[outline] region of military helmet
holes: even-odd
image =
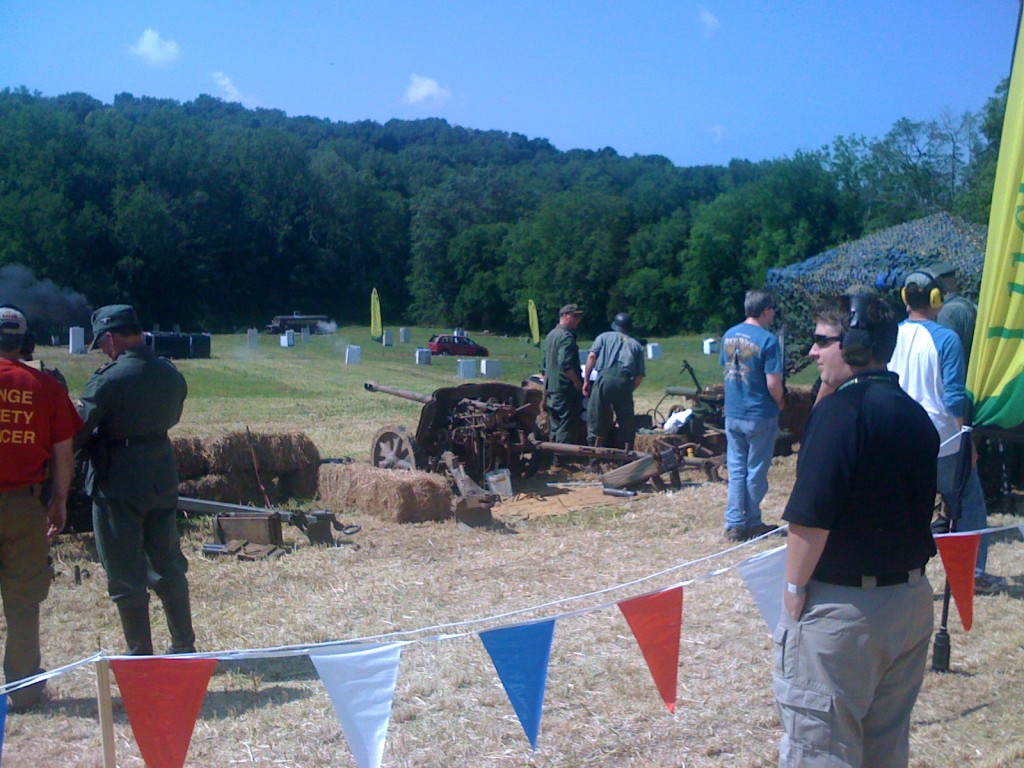
[[[611,328],[614,330],[623,333],[631,333],[632,329],[632,317],[627,313],[617,313],[612,321]]]

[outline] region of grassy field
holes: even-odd
[[[736,571],[709,577],[710,572],[780,543],[762,541],[727,552],[720,533],[726,487],[693,476],[685,490],[537,520],[510,519],[504,531],[461,530],[452,522],[397,526],[350,509],[342,517],[364,527],[349,546],[323,550],[296,543],[295,551],[278,561],[245,563],[200,555],[208,530],[197,524],[185,537],[199,646],[209,652],[330,641],[408,630],[413,641],[403,652],[384,766],[645,766],[774,766],[780,732],[771,694],[772,641]],[[385,423],[415,425],[420,405],[363,391],[365,379],[425,392],[456,383],[454,359],[436,359],[431,367],[414,367],[412,349],[430,334],[414,328],[413,345],[384,349],[368,342],[364,329],[346,329],[287,350],[265,337],[257,350],[246,349],[244,336],[215,336],[212,359],[180,362],[191,388],[184,421],[174,434],[213,435],[247,426],[255,430],[304,430],[327,456],[367,457],[372,434]],[[990,547],[990,570],[1011,580],[1009,592],[976,599],[973,630],[965,634],[955,614],[952,619],[953,673],[929,673],[913,717],[911,766],[1024,766],[1024,545],[1008,538]],[[324,689],[309,664],[221,665],[211,682],[192,741],[189,766],[345,766],[354,765]],[[597,590],[612,591],[521,617],[532,619],[586,607],[593,611],[557,621],[537,753],[532,753],[485,652],[475,634],[441,640],[418,628],[487,617]],[[53,549],[57,576],[43,611],[43,664],[52,668],[102,650],[118,653],[124,643],[91,535],[64,536]],[[88,667],[50,681],[50,700],[41,712],[8,717],[4,747],[5,766],[101,766],[94,677]],[[627,626],[616,609],[597,606],[694,578],[686,588],[676,716],[666,713]],[[666,385],[691,383],[677,374],[683,358],[691,360],[704,385],[719,381],[717,361],[701,354],[699,338],[660,339],[665,358],[649,362],[648,378],[638,393],[639,410],[652,408]],[[536,370],[539,353],[522,340],[481,336],[511,383]],[[767,522],[778,522],[792,484],[796,457],[775,459],[764,509]],[[102,359],[42,349],[40,358],[63,369],[75,394]],[[115,697],[115,735],[118,766],[142,766],[124,711]],[[363,365],[345,367],[342,354],[347,343],[361,344]],[[168,637],[154,607],[155,644],[163,648]],[[942,568],[936,559],[928,569],[937,593],[942,585]],[[559,474],[540,479],[586,481],[587,476]],[[615,587],[653,574],[662,574],[636,587]],[[662,573],[675,566],[713,555],[716,559]],[[992,516],[993,525],[1017,522],[1016,518]],[[472,632],[503,624],[484,621]]]
[[[456,357],[434,357],[430,366],[415,366],[414,349],[426,345],[432,330],[411,328],[412,343],[385,348],[369,339],[366,327],[340,328],[335,335],[312,336],[308,343],[282,349],[276,336],[260,336],[258,349],[248,349],[244,335],[214,336],[211,360],[181,360],[177,364],[190,383],[184,421],[176,434],[214,434],[255,425],[278,430],[300,429],[310,435],[325,457],[349,456],[362,459],[369,455],[370,443],[375,430],[388,422],[415,426],[421,405],[385,395],[366,393],[361,384],[371,378],[381,383],[428,394],[437,388],[464,383],[456,378]],[[654,408],[668,385],[692,386],[692,380],[680,371],[682,360],[689,360],[703,386],[720,383],[721,375],[716,355],[703,355],[700,337],[656,339],[664,353],[661,359],[647,361],[647,378],[636,394],[638,413]],[[488,347],[492,359],[501,363],[501,381],[517,384],[540,367],[540,352],[525,339],[474,334],[474,339]],[[59,350],[45,349],[40,357],[64,371],[73,395],[80,391],[89,375],[105,360],[99,353],[73,356]],[[350,343],[361,346],[361,365],[345,366],[345,349]],[[795,381],[814,381],[807,370]],[[581,349],[589,349],[589,342],[581,342]]]

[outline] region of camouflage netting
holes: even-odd
[[[882,230],[859,240],[831,249],[800,263],[781,269],[769,270],[765,286],[777,294],[783,314],[786,331],[786,372],[791,375],[805,367],[813,329],[811,309],[824,296],[844,294],[851,286],[862,285],[873,288],[898,302],[902,314],[902,305],[897,296],[905,274],[934,262],[947,262],[956,266],[961,290],[966,295],[976,297],[979,291],[984,258],[986,231],[984,226],[971,224],[951,215],[940,213],[916,221]]]
[[[264,505],[264,500],[257,481],[248,437],[243,431],[208,439],[192,438],[177,438],[173,441],[180,479],[178,495],[228,503]],[[252,433],[252,443],[260,468],[260,476],[271,502],[277,504],[292,498],[311,498],[316,495],[320,457],[318,449],[306,435],[300,432],[282,433]]]
[[[448,481],[441,475],[418,471],[379,469],[363,463],[323,464],[319,472],[319,494],[322,506],[336,513],[354,510],[385,520],[399,523],[433,521],[446,519],[452,516],[452,493]]]

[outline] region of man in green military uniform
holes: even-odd
[[[642,345],[632,335],[632,319],[628,313],[617,313],[611,325],[611,330],[601,334],[595,340],[586,360],[583,395],[591,397],[588,404],[588,439],[591,444],[599,447],[605,445],[614,423],[618,425],[617,437],[626,449],[632,449],[635,433],[635,424],[633,392],[645,378],[645,365]],[[595,368],[598,372],[597,383],[591,383],[591,375]]]
[[[93,348],[99,347],[112,361],[96,371],[86,385],[77,410],[85,425],[75,439],[76,446],[87,445],[90,457],[85,487],[93,499],[93,519],[98,553],[108,576],[108,591],[119,612],[129,655],[149,655],[153,652],[150,628],[148,587],[152,588],[162,601],[171,637],[170,653],[195,653],[185,558],[181,551],[176,519],[178,477],[173,448],[166,432],[179,421],[188,389],[184,379],[171,362],[146,347],[134,309],[127,305],[110,305],[99,308],[92,316]]]
[[[551,440],[559,443],[578,444],[582,409],[582,395],[583,383],[580,372],[580,355],[574,331],[578,327],[584,312],[577,304],[567,304],[559,310],[559,323],[548,333],[543,346],[544,354],[543,371],[545,375],[545,409],[549,416]]]

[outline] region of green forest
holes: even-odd
[[[942,115],[926,121],[898,120],[884,137],[838,136],[829,146],[759,163],[736,159],[727,166],[678,167],[662,156],[621,156],[613,149],[559,151],[543,138],[460,128],[439,119],[345,123],[243,107],[204,95],[188,103],[120,94],[109,105],[82,93],[47,98],[23,88],[0,90],[0,268],[22,264],[36,277],[81,294],[91,306],[123,301],[135,304],[144,323],[220,332],[265,324],[272,315],[298,311],[330,315],[340,323],[366,321],[371,288],[379,288],[385,321],[525,333],[527,299],[535,299],[544,325],[553,324],[558,307],[572,300],[589,309],[581,332],[601,330],[616,311],[629,311],[644,334],[718,332],[740,318],[744,290],[764,284],[768,269],[792,265],[835,245],[943,210],[975,223],[986,223],[1007,87],[1003,82],[978,114]]]

